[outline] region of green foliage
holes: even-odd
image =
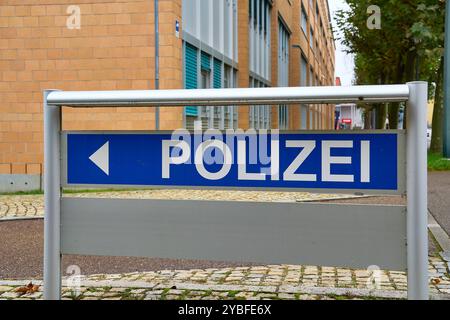
[[[428,169],[432,171],[449,171],[450,169],[450,160],[448,159],[442,158],[442,156],[438,154],[430,153],[428,155]]]
[[[376,1],[366,0],[347,0],[350,9],[346,11],[338,11],[337,16],[337,24],[342,33],[338,38],[347,48],[347,52],[355,55],[355,84],[386,84],[403,83],[415,80],[427,80],[430,84],[430,99],[436,92],[434,84],[438,81],[438,74],[442,71],[440,64],[443,55],[444,39],[445,1],[435,0],[380,0]],[[367,22],[369,15],[366,9],[371,5],[378,5],[381,10],[381,29],[368,29]],[[395,128],[398,120],[399,104],[389,104],[389,120],[391,127]],[[370,110],[373,106],[363,106]],[[438,131],[433,130],[437,136]]]

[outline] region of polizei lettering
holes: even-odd
[[[225,140],[221,134],[214,137],[199,140],[195,135],[193,140],[189,138],[168,140],[162,140],[162,170],[161,174],[163,179],[173,179],[172,167],[182,165],[191,165],[202,179],[213,181],[218,181],[230,177],[240,181],[273,181],[296,182],[329,182],[352,183],[356,181],[363,183],[371,183],[371,142],[367,140],[354,141],[350,140],[334,140],[324,139],[320,141],[307,139],[292,139],[288,136],[283,140],[277,135],[272,134],[264,138],[260,135],[226,135]],[[311,166],[311,161],[315,162],[316,166]],[[321,165],[316,164],[318,159]]]

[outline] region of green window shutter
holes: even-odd
[[[204,52],[202,52],[201,55],[201,69],[207,71],[211,71],[211,66],[210,55]]]
[[[214,59],[214,82],[213,84],[215,89],[219,88],[222,88],[222,63],[220,60],[216,59]]]
[[[186,42],[185,51],[185,89],[197,89],[198,87],[197,57],[197,52],[198,52],[197,48],[187,43]],[[185,108],[185,114],[188,116],[198,116],[198,108],[195,106],[189,106]]]

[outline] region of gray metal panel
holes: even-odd
[[[185,186],[155,185],[136,185],[82,184],[67,184],[67,135],[70,134],[170,134],[174,131],[64,131],[61,135],[61,186],[64,188],[76,188],[85,189],[89,188],[124,189],[128,188],[135,189],[181,189],[204,190],[232,190],[255,191],[303,192],[322,193],[369,195],[402,195],[406,193],[406,130],[375,130],[353,131],[320,131],[298,130],[296,131],[283,131],[282,134],[333,134],[340,135],[361,133],[362,134],[377,134],[396,133],[398,138],[398,151],[397,164],[398,170],[398,186],[397,190],[372,190],[340,189],[288,188],[282,188],[230,187],[207,187]],[[272,131],[268,130],[269,134]]]
[[[41,175],[37,174],[0,174],[0,192],[9,192],[28,191],[41,190],[42,182]]]
[[[62,198],[62,254],[75,254],[123,256],[137,256],[273,263],[303,264],[360,268],[376,265],[383,269],[404,270],[406,266],[406,209],[402,206],[377,206],[277,203],[197,201],[149,200]]]

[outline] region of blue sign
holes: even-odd
[[[67,185],[76,185],[176,186],[215,187],[289,189],[333,189],[398,191],[398,137],[396,133],[309,133],[251,134],[242,132],[229,134],[222,132],[214,134],[198,133],[194,134],[174,135],[169,133],[141,134],[120,133],[112,134],[67,133]]]

